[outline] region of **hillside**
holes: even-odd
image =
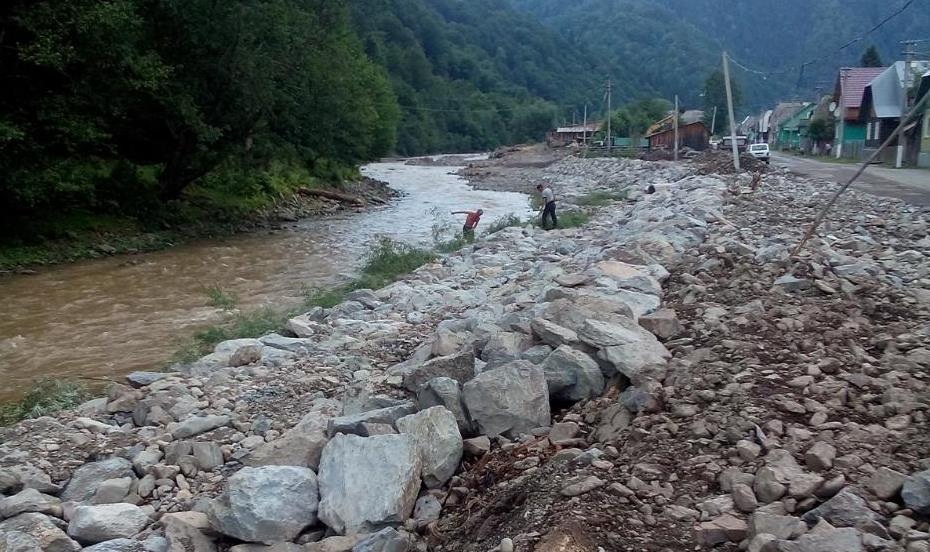
[[[743,64],[765,76],[734,67],[734,77],[740,81],[747,95],[742,110],[751,111],[791,96],[808,96],[830,87],[837,66],[855,64],[868,44],[876,44],[886,61],[900,55],[900,41],[909,38],[926,38],[930,27],[930,11],[927,0],[916,0],[903,13],[862,40],[837,53],[839,47],[864,33],[898,10],[905,2],[878,3],[866,0],[808,2],[804,0],[786,0],[761,7],[760,3],[732,0],[584,0],[568,3],[557,0],[510,0],[513,6],[537,18],[575,44],[591,45],[602,56],[625,66],[629,80],[654,87],[667,97],[677,93],[689,104],[700,105],[699,93],[704,77],[719,65],[720,53],[724,48]],[[824,58],[806,67],[801,74],[801,64],[816,58]]]
[[[619,73],[611,61],[593,54],[583,45],[574,45],[553,30],[495,0],[353,0],[354,25],[370,58],[388,70],[401,111],[396,152],[405,155],[444,151],[473,151],[526,140],[537,140],[554,121],[558,120],[589,102],[592,112],[600,107],[607,75]],[[642,89],[641,83],[625,82],[619,85],[619,94],[629,96]]]

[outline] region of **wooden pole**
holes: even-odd
[[[836,202],[842,193],[846,191],[861,175],[868,166],[879,156],[881,152],[891,144],[903,130],[907,123],[913,115],[919,112],[923,105],[927,103],[930,98],[930,93],[928,93],[902,118],[898,126],[895,130],[860,166],[856,173],[851,177],[849,181],[838,190],[820,212],[800,242],[792,252],[791,256],[795,256],[815,232],[829,211]]]
[[[611,91],[612,85],[611,80],[612,79],[608,78],[607,85],[607,143],[608,153],[612,152],[612,139],[611,118],[612,102]]]
[[[583,139],[583,144],[586,148],[587,136],[587,104],[584,105]]]
[[[729,73],[727,52],[723,51],[723,65],[726,93],[728,105],[728,111],[730,126],[730,131],[733,161],[736,172],[740,172],[740,165],[735,120],[732,92]]]

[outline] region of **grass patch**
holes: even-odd
[[[370,252],[367,260],[361,271],[361,275],[354,283],[354,289],[375,289],[383,287],[399,278],[436,259],[436,253],[430,250],[395,241],[385,237],[380,239]]]
[[[229,311],[234,309],[238,304],[238,296],[231,292],[225,291],[218,283],[210,286],[205,287],[203,291],[207,298],[207,305]]]
[[[579,227],[583,226],[588,223],[590,219],[589,215],[582,211],[578,210],[570,210],[562,212],[557,212],[558,226],[559,229],[563,229]],[[537,227],[541,227],[541,216],[537,216],[532,220],[532,224]]]
[[[627,199],[627,195],[626,192],[618,192],[596,191],[589,194],[582,196],[575,200],[575,203],[580,206],[596,207],[605,206],[617,201],[622,201]]]
[[[523,225],[523,221],[519,217],[512,213],[503,216],[491,223],[486,232],[488,234],[492,234],[509,227],[518,227]]]
[[[46,378],[37,381],[25,395],[18,401],[0,405],[0,426],[7,426],[28,418],[36,418],[74,407],[90,399],[93,395],[91,391],[85,384],[71,380]]]

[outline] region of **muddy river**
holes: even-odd
[[[268,305],[280,308],[298,304],[303,287],[327,287],[349,279],[362,263],[369,245],[381,235],[410,243],[431,244],[434,223],[460,228],[461,217],[451,218],[449,210],[484,208],[483,226],[510,212],[526,217],[529,208],[526,194],[474,190],[454,173],[457,167],[409,166],[399,162],[370,164],[362,169],[365,175],[387,182],[405,194],[390,205],[362,213],[346,213],[330,218],[304,221],[282,230],[241,235],[218,241],[203,241],[154,253],[94,260],[44,269],[37,274],[0,278],[0,401],[17,397],[36,379],[44,377],[74,377],[115,378],[134,370],[157,369],[166,365],[181,343],[199,328],[222,319],[222,310],[208,306],[204,288],[215,285],[236,295],[243,310]]]

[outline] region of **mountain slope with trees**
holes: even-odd
[[[580,0],[569,2],[558,0],[511,0],[511,5],[540,20],[576,44],[590,45],[601,57],[635,60],[636,64],[627,64],[623,78],[646,82],[666,98],[678,93],[688,105],[700,106],[702,83],[721,63],[720,53],[726,49],[732,57],[753,71],[732,65],[734,79],[741,81],[745,95],[745,110],[754,111],[782,99],[815,96],[817,91],[831,90],[838,66],[858,66],[860,57],[870,44],[875,44],[883,59],[900,59],[900,41],[909,38],[925,38],[930,27],[930,11],[927,0],[916,0],[900,15],[842,51],[836,51],[846,43],[865,34],[903,6],[906,0],[875,2],[871,0],[787,0],[776,2],[748,2],[740,0]]]

